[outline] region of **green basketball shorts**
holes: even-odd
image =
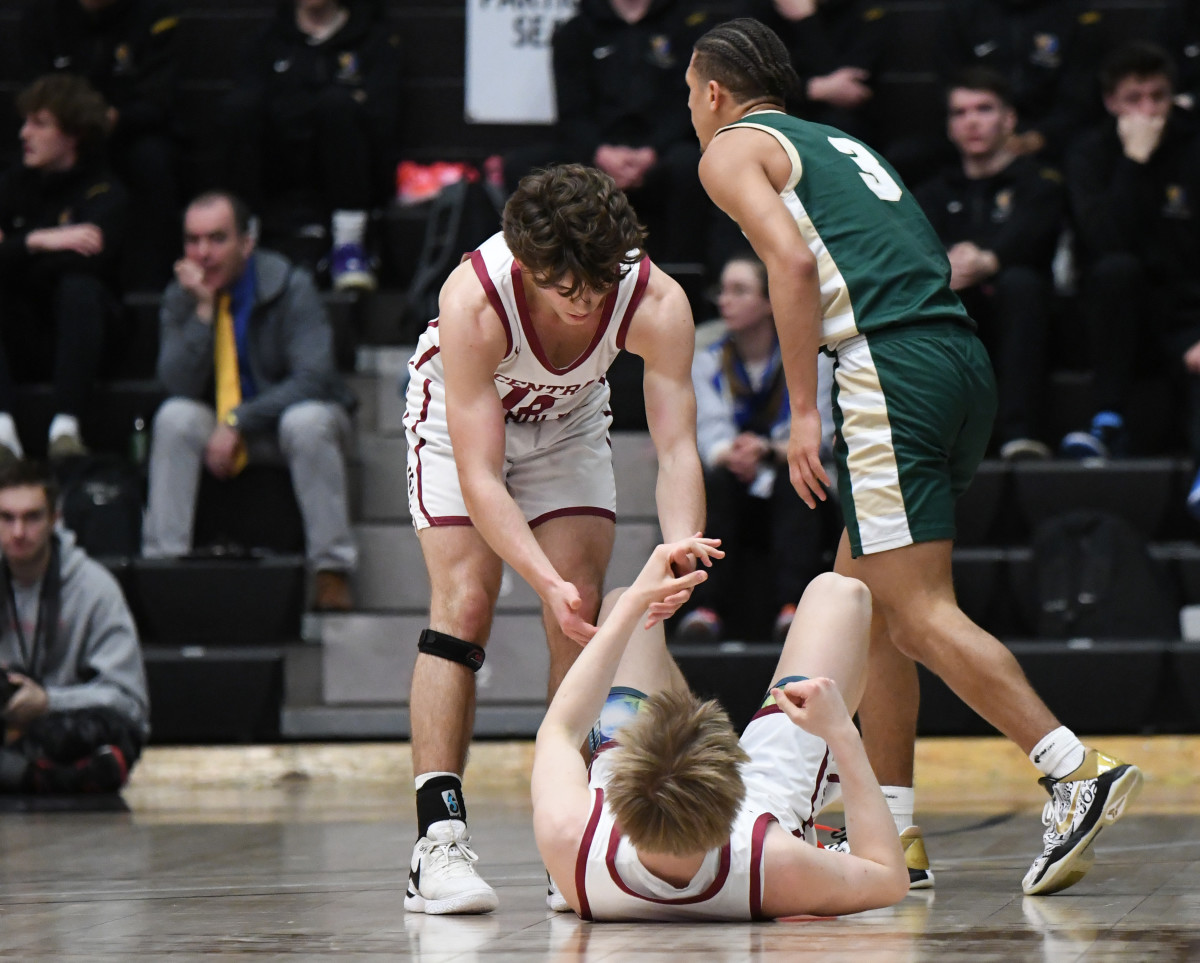
[[[955,501],[966,490],[989,444],[996,408],[995,380],[987,351],[970,328],[948,321],[907,325],[861,335],[837,344],[832,408],[836,427],[835,454],[839,470],[838,485],[844,519],[854,558],[920,542],[955,538]]]

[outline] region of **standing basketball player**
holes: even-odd
[[[757,21],[739,18],[713,29],[697,42],[688,71],[689,106],[703,152],[699,173],[709,195],[741,228],[766,266],[793,412],[789,448],[790,479],[810,507],[825,497],[816,391],[817,351],[823,347],[836,357],[834,399],[839,490],[845,526],[834,570],[865,581],[874,599],[870,676],[860,715],[866,748],[907,845],[913,886],[933,884],[919,833],[913,826],[912,766],[919,692],[914,658],[941,677],[968,705],[1028,753],[1052,799],[1044,811],[1044,848],[1022,881],[1026,894],[1051,893],[1077,882],[1092,865],[1091,841],[1102,827],[1117,820],[1143,780],[1139,769],[1085,748],[1036,695],[1010,651],[967,618],[957,606],[951,578],[955,499],[966,489],[989,441],[996,404],[992,370],[973,323],[949,287],[949,264],[936,235],[896,173],[873,150],[835,129],[797,120],[782,111],[796,77],[779,37]]]
[[[476,670],[481,666],[506,561],[541,597],[550,658],[550,695],[592,634],[614,538],[615,488],[608,434],[611,418],[606,370],[622,348],[644,358],[644,406],[659,465],[656,499],[664,538],[678,539],[703,529],[703,483],[695,436],[695,402],[690,375],[695,325],[680,285],[652,265],[643,253],[644,232],[626,198],[606,173],[578,165],[563,165],[525,177],[504,208],[503,231],[485,242],[451,273],[439,296],[439,318],[429,324],[411,360],[406,415],[410,507],[431,582],[430,626],[422,633],[412,681],[410,711],[419,826],[405,908],[432,914],[489,912],[498,905],[494,891],[474,870],[461,782],[473,725]],[[682,572],[694,568],[694,558],[675,560]],[[686,593],[663,608],[667,615],[686,600]]]
[[[909,887],[903,851],[851,717],[865,682],[871,613],[871,595],[861,583],[829,572],[815,577],[801,597],[766,699],[739,739],[717,703],[698,701],[670,656],[653,606],[705,579],[702,569],[675,578],[670,559],[686,552],[709,563],[722,555],[715,540],[695,538],[657,548],[630,589],[610,594],[599,631],[566,674],[537,734],[532,779],[535,836],[543,859],[571,910],[589,920],[756,920],[803,914],[835,915],[889,905],[903,898]],[[813,846],[813,818],[840,788],[853,855],[841,854]],[[578,748],[586,742],[594,755],[586,765]],[[840,782],[831,780],[831,753]]]

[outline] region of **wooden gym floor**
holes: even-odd
[[[124,794],[124,805],[109,811],[32,809],[13,799],[0,809],[0,959],[27,961],[189,961],[193,960],[312,961],[418,960],[422,963],[637,961],[809,960],[896,963],[925,960],[1017,961],[1200,960],[1200,737],[1098,738],[1093,743],[1144,768],[1147,787],[1121,823],[1100,834],[1095,868],[1078,886],[1053,897],[1023,898],[1019,880],[1040,847],[1042,792],[1021,753],[1003,741],[983,738],[922,740],[918,748],[918,808],[938,885],[886,910],[837,919],[765,924],[651,925],[588,924],[544,909],[545,878],[532,841],[527,796],[530,743],[478,743],[466,780],[469,813],[481,870],[500,895],[500,910],[487,917],[429,917],[405,914],[402,903],[414,832],[408,747],[398,744],[151,749]]]

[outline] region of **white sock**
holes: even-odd
[[[447,776],[462,780],[458,773],[443,771],[431,771],[420,774],[415,777],[415,789],[419,790],[430,780],[436,777],[443,776]]]
[[[889,810],[894,820],[898,833],[913,825],[913,814],[915,806],[915,792],[912,787],[894,786],[881,786]]]
[[[80,429],[78,417],[58,412],[53,418],[49,427],[49,440],[53,441],[58,438],[64,436],[80,437]]]
[[[1041,739],[1029,754],[1030,760],[1040,772],[1055,779],[1060,779],[1074,771],[1083,761],[1086,755],[1086,750],[1075,734],[1065,726],[1059,726]]]
[[[335,248],[348,244],[364,245],[367,216],[366,212],[361,210],[335,210],[332,215],[332,243]]]
[[[19,457],[23,457],[24,453],[12,415],[6,412],[0,412],[0,443],[11,450]]]

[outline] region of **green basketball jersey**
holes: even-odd
[[[834,128],[804,121],[779,111],[754,112],[729,127],[750,127],[766,131],[776,138],[792,160],[792,174],[781,195],[818,263],[823,313],[822,344],[828,346],[855,335],[911,323],[946,319],[974,326],[957,296],[949,287],[950,269],[945,249],[921,209],[889,164],[871,149]]]

